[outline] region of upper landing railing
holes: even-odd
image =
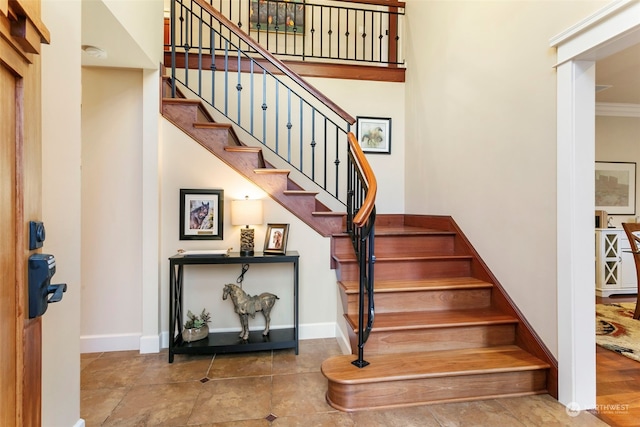
[[[349,1],[323,0],[206,0],[232,22],[248,34],[271,53],[285,59],[320,62],[391,67],[400,67],[404,65],[403,42],[405,3],[401,1],[385,0],[353,0]]]

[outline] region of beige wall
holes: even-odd
[[[141,181],[142,149],[142,72],[138,70],[95,68],[82,68],[82,241],[82,319],[81,332],[84,352],[125,349],[114,344],[109,348],[91,345],[98,339],[104,341],[106,336],[119,336],[122,343],[128,338],[138,348],[141,331],[141,229],[144,218],[141,214],[142,186]]]
[[[161,131],[162,135],[161,152],[162,187],[161,198],[161,303],[162,329],[165,333],[165,346],[168,327],[168,294],[169,284],[168,257],[176,254],[178,249],[192,250],[205,249],[226,249],[230,247],[235,251],[239,250],[240,228],[230,224],[230,201],[248,196],[253,199],[263,199],[264,225],[255,226],[255,248],[260,252],[264,246],[264,239],[268,223],[290,223],[287,249],[298,251],[300,255],[300,338],[305,339],[319,337],[335,336],[335,301],[337,297],[335,272],[330,269],[330,240],[319,235],[274,201],[267,197],[263,191],[231,169],[167,121],[163,121]],[[185,268],[185,282],[184,309],[198,312],[205,308],[212,313],[212,323],[209,327],[215,330],[240,330],[239,320],[230,301],[222,301],[222,288],[225,283],[234,283],[241,272],[241,265],[229,266],[194,266]],[[180,188],[191,189],[224,189],[224,219],[223,240],[179,240],[179,192]],[[272,328],[290,326],[293,322],[292,268],[290,264],[274,265],[261,265],[253,264],[245,275],[244,287],[247,292],[254,295],[263,292],[272,292],[281,297],[272,311]],[[264,324],[262,316],[250,320],[250,328],[259,328]]]
[[[80,425],[80,351],[79,347],[80,325],[81,275],[80,266],[81,251],[80,242],[80,158],[81,140],[80,123],[81,119],[80,48],[80,1],[69,1],[43,0],[42,5],[42,18],[51,33],[51,44],[42,47],[42,134],[43,150],[42,191],[43,219],[47,232],[43,252],[54,254],[57,262],[54,283],[67,283],[68,289],[61,302],[51,305],[43,317],[42,422],[42,426],[67,426]]]
[[[403,173],[405,157],[405,88],[403,83],[376,82],[368,81],[309,78],[309,82],[355,118],[357,116],[391,118],[391,154],[367,154],[367,158],[373,169],[378,182],[378,189],[376,205],[377,213],[386,214],[403,213],[405,203],[404,199],[405,177]],[[356,128],[351,128],[354,133]]]
[[[490,1],[431,1],[407,0],[407,70],[405,120],[406,147],[405,168],[405,204],[407,213],[452,215],[473,243],[490,268],[551,351],[557,355],[556,270],[556,75],[554,69],[555,51],[549,48],[549,39],[605,5],[605,1],[528,1],[512,2]]]
[[[637,166],[640,162],[640,117],[596,116],[596,123],[595,131],[596,139],[595,150],[596,161],[619,162],[635,162]],[[635,220],[635,216],[623,215],[612,215],[612,223],[617,226],[626,221]],[[640,192],[638,188],[638,180],[636,174],[636,216],[640,215],[640,211],[638,208],[640,205]]]

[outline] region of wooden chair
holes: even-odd
[[[638,292],[635,310],[633,317],[635,319],[640,319],[640,251],[639,247],[640,243],[640,236],[633,233],[640,232],[640,223],[623,223],[622,226],[625,231],[631,247],[631,252],[632,252],[636,269],[637,284],[638,288]]]

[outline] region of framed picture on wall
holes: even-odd
[[[636,210],[635,206],[636,184],[636,162],[595,162],[595,209],[604,211],[610,215],[635,215]]]
[[[180,240],[223,240],[223,190],[219,189],[180,189]]]
[[[360,146],[365,153],[375,153],[390,154],[391,132],[391,118],[362,117],[357,117],[356,122],[356,136]]]
[[[250,8],[250,30],[254,30],[272,32],[289,35],[304,35],[305,31],[305,5],[303,0],[274,0],[270,1],[258,0],[250,0],[249,6]]]

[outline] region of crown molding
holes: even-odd
[[[616,103],[600,103],[596,103],[596,116],[607,116],[630,117],[640,117],[640,104]]]

